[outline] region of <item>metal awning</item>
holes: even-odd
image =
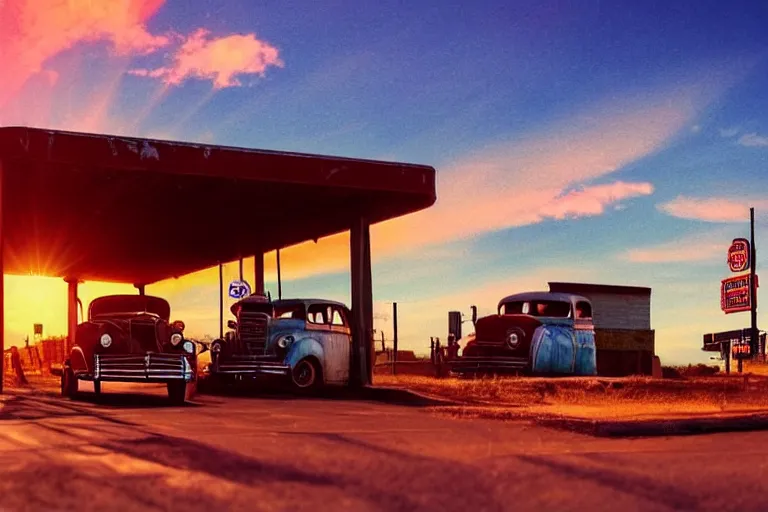
[[[427,166],[282,152],[14,127],[0,129],[0,165],[2,169],[2,227],[4,273],[33,274],[88,280],[148,284],[256,254],[349,230],[358,217],[372,224],[427,208],[436,201],[434,168]]]

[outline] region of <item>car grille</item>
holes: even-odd
[[[253,312],[241,311],[238,324],[240,341],[245,352],[249,354],[263,354],[265,349],[268,326],[268,315],[260,312]]]
[[[98,354],[94,356],[94,378],[100,380],[110,380],[141,381],[151,379],[177,379],[190,380],[192,376],[192,368],[183,355],[150,353],[145,355],[120,355]]]

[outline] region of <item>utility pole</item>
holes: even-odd
[[[397,303],[393,301],[393,356],[392,369],[393,375],[396,374],[396,368],[398,352],[398,324],[397,307]]]
[[[757,354],[759,346],[759,336],[757,324],[757,292],[756,269],[756,261],[755,230],[754,223],[755,211],[753,206],[750,209],[750,264],[750,289],[751,321],[751,331],[750,335],[751,347],[751,352],[753,356]]]

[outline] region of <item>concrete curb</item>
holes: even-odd
[[[465,418],[531,422],[539,426],[574,432],[599,437],[648,437],[694,435],[724,432],[736,432],[768,430],[768,411],[746,412],[715,415],[678,416],[673,418],[631,419],[594,419],[526,411],[524,408],[506,408],[486,409],[481,407],[465,409],[461,407],[434,407],[433,411],[453,415],[457,412],[463,413]]]
[[[543,426],[581,433],[599,437],[645,437],[695,435],[725,432],[739,432],[764,430],[768,429],[768,413],[749,414],[725,417],[703,417],[691,418],[640,420],[596,420],[576,418],[533,418],[536,423]]]

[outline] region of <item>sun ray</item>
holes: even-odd
[[[192,105],[176,118],[176,121],[167,132],[175,136],[178,130],[182,129],[187,125],[189,120],[195,116],[204,106],[208,104],[215,95],[217,91],[215,89],[211,89],[197,102]]]
[[[160,87],[144,105],[144,106],[133,119],[134,120],[125,126],[123,131],[128,135],[134,136],[141,133],[141,127],[158,106],[161,105],[170,94],[171,90],[171,85],[163,82]]]

